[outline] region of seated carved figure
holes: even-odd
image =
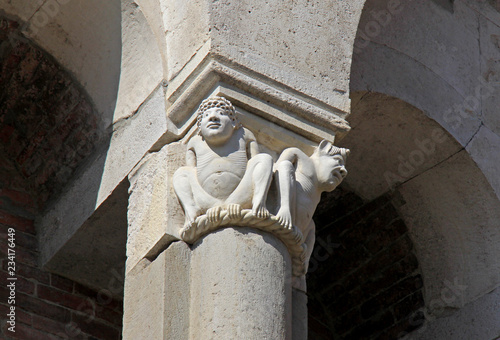
[[[333,146],[330,142],[323,140],[310,158],[303,152],[296,148],[285,149],[280,156],[276,164],[276,180],[280,197],[280,206],[276,215],[283,226],[290,228],[294,225],[300,229],[304,237],[307,246],[306,255],[306,269],[315,241],[315,226],[312,217],[320,200],[322,191],[331,192],[340,184],[347,174],[345,163],[349,150]]]
[[[241,209],[252,209],[253,214],[262,218],[268,217],[269,213],[265,205],[265,201],[272,177],[273,162],[271,155],[259,153],[258,146],[254,134],[239,124],[235,115],[235,109],[229,101],[222,97],[212,97],[202,102],[198,110],[197,123],[200,132],[187,143],[186,166],[178,169],[173,176],[173,187],[185,213],[185,227],[191,226],[197,217],[203,214],[207,215],[210,221],[218,221],[221,209],[227,209],[228,213],[236,218],[241,214]]]

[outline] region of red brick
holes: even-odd
[[[334,339],[335,335],[335,333],[326,325],[320,321],[315,318],[309,317],[308,320],[308,339],[323,340],[327,340]]]
[[[33,315],[32,320],[32,327],[39,330],[55,335],[61,336],[66,335],[66,327],[68,323],[60,322],[52,320],[48,318],[36,315]]]
[[[29,295],[33,295],[35,291],[35,284],[32,282],[22,277],[18,277],[17,275],[13,276],[9,275],[8,273],[4,271],[0,271],[0,278],[1,282],[10,282],[6,279],[12,277],[16,277],[16,280],[11,282],[15,282],[16,290],[16,292],[21,292],[25,293]]]
[[[16,322],[21,322],[27,324],[27,325],[31,325],[32,321],[32,315],[19,309],[20,308],[16,308],[15,312],[16,314]],[[0,304],[0,314],[4,319],[9,312],[10,312],[10,307],[12,306],[5,304]]]
[[[34,182],[36,186],[40,186],[46,183],[49,179],[49,178],[53,176],[58,169],[58,163],[54,161],[49,159],[40,170],[37,175],[34,181]]]
[[[22,247],[18,246],[16,246],[16,264],[22,263],[33,267],[37,265],[38,261],[38,255],[37,253]]]
[[[0,196],[2,196],[6,197],[13,203],[18,206],[25,207],[33,207],[34,205],[34,201],[31,194],[30,193],[13,190],[5,188],[1,188],[3,189],[0,189]]]
[[[29,140],[28,145],[24,148],[20,154],[16,159],[19,165],[24,166],[25,162],[29,160],[33,163],[33,156],[35,152],[39,149],[42,142],[44,141],[48,131],[44,129],[40,129],[32,136],[26,136]],[[29,176],[30,174],[26,175]],[[38,125],[38,123],[35,124]]]
[[[20,231],[16,231],[15,234],[15,243],[16,247],[23,247],[27,249],[31,249],[36,250],[37,246],[37,240],[35,236],[34,235],[25,233]],[[6,240],[8,239],[8,231],[9,227],[0,224],[0,234],[3,239]]]
[[[95,299],[96,298],[98,293],[90,288],[87,287],[76,282],[75,283],[74,290],[75,294],[85,297],[89,297],[93,299]]]
[[[90,320],[86,315],[78,313],[72,313],[72,321],[76,323],[81,330],[85,333],[91,336],[95,337],[99,339],[114,340],[114,339],[119,340],[121,336],[121,330],[117,329],[97,320]]]
[[[17,306],[25,311],[33,313],[39,315],[44,316],[56,321],[65,322],[69,322],[71,316],[69,310],[61,307],[27,295],[17,293],[16,300]]]
[[[413,316],[412,320],[406,319],[394,325],[383,332],[376,340],[390,340],[399,339],[410,333],[415,330],[421,327],[425,321],[423,314]]]
[[[335,328],[338,333],[340,334],[344,334],[363,322],[360,312],[358,308],[356,308],[351,311],[340,317],[336,318]]]
[[[361,301],[362,292],[358,287],[338,299],[335,303],[331,304],[328,308],[332,313],[333,315],[340,316],[346,313],[350,310],[356,307]]]
[[[379,231],[365,243],[365,247],[374,255],[383,249],[389,246],[407,232],[406,226],[402,220],[398,219],[394,221],[388,226]]]
[[[419,309],[424,307],[425,303],[424,303],[422,291],[418,289],[418,291],[399,302],[393,307],[394,315],[397,321],[400,321],[406,318]]]
[[[57,107],[54,108],[54,114],[61,113],[66,113],[71,112],[82,99],[83,99],[77,87],[68,83],[63,75],[60,75],[59,81],[53,85],[56,91],[64,92],[63,96],[59,102]],[[58,86],[62,85],[60,84],[64,84],[64,88]],[[64,119],[64,114],[60,116]]]
[[[49,301],[54,303],[74,310],[78,310],[81,308],[85,308],[88,304],[85,298],[59,290],[59,289],[54,288],[43,285],[38,285],[37,293],[39,298],[45,300]]]
[[[19,74],[20,74],[21,78],[25,84],[29,84],[32,79],[37,68],[40,62],[41,57],[41,53],[33,48],[30,48],[27,52],[24,59],[21,61],[19,69],[21,70]]]
[[[5,333],[9,336],[14,339],[29,340],[59,340],[63,338],[37,330],[27,325],[20,323],[16,323],[16,333],[9,332]]]
[[[35,280],[40,283],[47,284],[51,283],[50,282],[50,278],[49,273],[43,271],[35,267],[17,263],[16,274],[25,278]],[[6,270],[6,263],[3,264],[3,269]]]
[[[11,136],[15,130],[14,127],[7,125],[5,126],[3,126],[0,130],[0,140],[3,144],[7,144],[8,143]]]
[[[381,314],[360,325],[347,335],[342,338],[348,340],[352,340],[367,339],[372,338],[379,333],[392,326],[394,322],[393,315],[389,312]]]
[[[122,311],[118,312],[110,308],[105,307],[101,306],[97,306],[95,310],[95,314],[97,318],[101,319],[110,323],[110,324],[117,325],[121,325],[122,323],[123,316]]]
[[[51,286],[67,292],[69,293],[73,293],[74,281],[65,278],[55,274],[50,274],[50,284]]]
[[[35,229],[33,220],[20,217],[12,215],[0,209],[0,223],[5,225],[9,227],[12,227],[18,230],[32,234],[35,234]]]

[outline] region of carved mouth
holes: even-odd
[[[221,126],[221,124],[217,123],[213,122],[215,123],[209,123],[207,126],[207,128],[217,128]]]
[[[343,177],[340,172],[335,170],[335,171],[332,172],[332,174],[338,182],[342,181],[343,179]]]

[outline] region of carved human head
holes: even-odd
[[[207,99],[202,102],[197,112],[197,124],[199,129],[199,133],[206,141],[216,143],[221,142],[225,142],[232,134],[235,129],[239,128],[239,124],[236,117],[234,108],[230,101],[223,97],[216,96]]]
[[[341,148],[335,146],[323,139],[320,143],[317,149],[311,157],[315,164],[318,181],[322,187],[324,191],[332,191],[340,184],[347,175],[347,171],[345,167],[345,163],[350,151],[349,149]]]

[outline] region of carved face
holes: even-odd
[[[327,155],[320,156],[316,165],[318,182],[322,185],[325,191],[331,191],[335,189],[342,181],[347,175],[347,171],[345,167],[344,158],[339,154],[331,156]]]
[[[206,110],[203,114],[200,123],[200,132],[204,139],[209,143],[216,144],[220,144],[225,142],[232,136],[233,132],[236,127],[233,119],[228,115],[226,111],[220,108],[215,107]]]

